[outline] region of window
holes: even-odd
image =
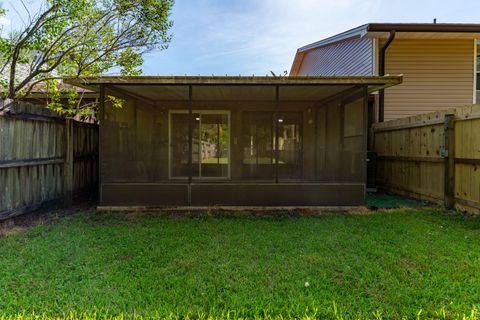
[[[229,116],[228,112],[208,111],[194,111],[192,115],[192,177],[197,178],[229,178]],[[188,112],[184,111],[170,113],[170,177],[188,177],[189,173],[188,165],[189,161]]]
[[[272,179],[274,175],[273,165],[274,161],[273,138],[273,113],[269,112],[244,112],[242,121],[243,125],[242,131],[243,133],[243,175],[245,178],[266,179]]]
[[[302,173],[301,169],[302,169],[301,130],[301,113],[280,113],[278,119],[278,144],[279,154],[278,158],[279,164],[279,178],[293,179],[297,178],[301,178]]]
[[[279,113],[278,118],[278,137],[276,133],[277,128],[274,122],[274,116],[273,112],[245,112],[243,115],[243,136],[242,140],[243,144],[243,175],[245,178],[260,179],[273,179],[275,176],[275,155],[276,139],[278,138],[278,178],[292,179],[301,178],[302,172],[302,168],[301,114],[293,112],[287,113]]]

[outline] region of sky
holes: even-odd
[[[437,22],[480,23],[480,0],[241,0],[176,0],[171,16],[174,25],[171,31],[173,38],[167,50],[150,52],[146,55],[143,70],[145,75],[264,75],[272,71],[277,74],[289,71],[297,48],[369,22],[431,22],[437,17]],[[0,20],[0,24],[10,28],[21,24],[18,12],[22,11],[18,0],[0,0],[8,11],[7,16]],[[30,6],[34,9],[39,0],[31,0]]]

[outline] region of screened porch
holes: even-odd
[[[86,80],[89,87],[99,90],[101,99],[100,126],[100,206],[209,206],[213,205],[230,206],[291,206],[356,205],[363,204],[365,199],[367,124],[367,92],[401,82],[399,77],[311,77],[301,78],[243,77],[163,77],[111,78],[105,77]]]

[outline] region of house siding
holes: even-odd
[[[297,75],[306,76],[368,76],[373,75],[373,50],[372,39],[354,39],[341,42],[307,51],[304,56]]]
[[[394,75],[403,74],[403,84],[385,90],[385,120],[400,118],[471,104],[474,102],[474,42],[470,40],[404,39],[395,39],[387,50],[386,57],[386,74]]]

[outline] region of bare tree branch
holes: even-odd
[[[21,15],[19,11],[17,9],[12,3],[11,1],[8,1],[11,8],[12,7],[13,9],[16,13],[19,18],[22,22],[23,26],[26,26],[26,23],[24,19],[23,20],[23,15]]]
[[[24,1],[25,0],[20,0],[20,1],[26,12],[29,18],[29,21],[32,21],[32,17],[30,11],[27,7]]]
[[[10,72],[9,89],[8,98],[14,99],[16,94],[15,89],[16,63],[19,57],[22,46],[27,40],[30,35],[31,37],[42,24],[43,20],[52,12],[57,9],[59,5],[54,5],[46,10],[44,13],[42,13],[37,21],[31,28],[27,28],[24,32],[24,36],[20,37],[18,42],[15,46],[15,48],[12,54]]]

